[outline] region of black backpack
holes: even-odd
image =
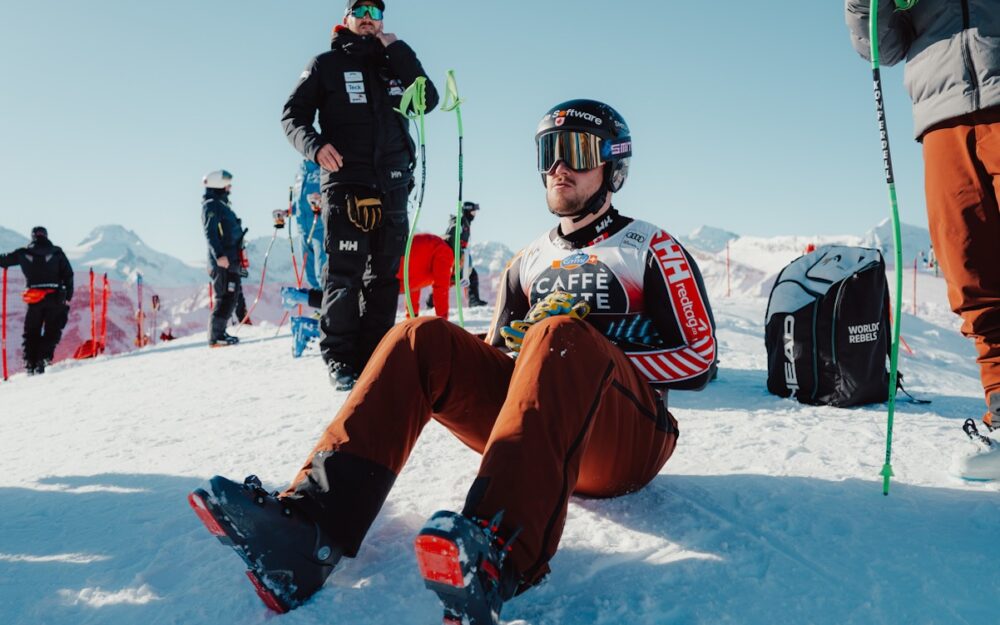
[[[888,375],[886,364],[889,347],[889,295],[884,261],[878,249],[831,245],[822,247],[793,261],[780,272],[770,294],[765,320],[765,342],[768,358],[768,391],[782,397],[793,396],[802,403],[844,406],[883,402],[888,399]]]

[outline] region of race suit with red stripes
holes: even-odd
[[[564,236],[558,227],[533,242],[515,256],[508,266],[499,291],[496,313],[486,341],[495,346],[505,347],[499,328],[525,317],[531,305],[558,289],[582,297],[590,303],[591,313],[585,318],[615,345],[625,352],[631,362],[658,391],[669,389],[699,390],[714,376],[717,360],[717,346],[714,320],[700,272],[694,260],[676,240],[663,230],[649,223],[622,216],[612,207],[601,219],[576,232]]]

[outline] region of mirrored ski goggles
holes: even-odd
[[[373,20],[380,21],[383,19],[383,11],[375,6],[359,6],[354,8],[349,12],[352,16],[358,19],[364,18],[366,14]]]
[[[623,137],[607,140],[588,133],[575,131],[547,133],[537,140],[538,172],[543,173],[549,172],[557,162],[562,161],[573,171],[584,171],[596,168],[606,162],[631,157],[631,137]]]

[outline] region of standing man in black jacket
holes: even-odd
[[[240,339],[226,333],[227,320],[232,316],[241,292],[240,253],[244,232],[241,222],[232,209],[229,198],[233,176],[227,170],[216,170],[203,177],[204,192],[202,210],[202,221],[208,244],[208,258],[215,299],[209,323],[208,342],[210,347],[219,347],[238,343]]]
[[[22,296],[28,307],[25,317],[23,333],[23,354],[25,369],[29,375],[44,373],[46,365],[52,361],[56,347],[68,320],[69,304],[73,295],[73,271],[63,250],[50,242],[46,228],[38,225],[31,232],[32,241],[27,246],[0,256],[0,267],[6,268],[19,263],[26,280],[26,289]]]
[[[399,288],[396,276],[408,233],[407,198],[412,185],[415,151],[407,120],[395,111],[406,88],[418,77],[427,76],[413,50],[393,34],[383,31],[383,0],[348,0],[344,23],[334,29],[331,50],[311,59],[284,107],[282,121],[287,138],[304,157],[322,166],[324,242],[328,255],[321,315],[321,353],[329,370],[330,380],[338,390],[350,390],[383,335],[394,324]],[[429,79],[426,83],[427,111],[435,108],[439,94]],[[319,131],[313,125],[318,111]]]

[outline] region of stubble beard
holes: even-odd
[[[581,195],[578,187],[573,187],[571,195],[556,189],[547,189],[546,197],[549,209],[552,214],[562,217],[574,216],[579,213],[583,209],[587,202],[588,198]]]

